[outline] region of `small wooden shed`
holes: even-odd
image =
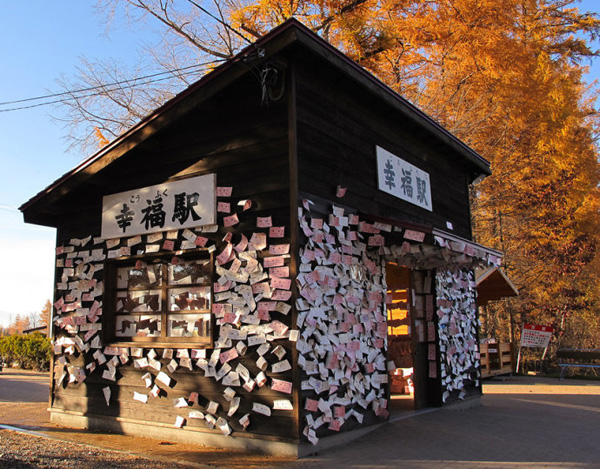
[[[481,395],[474,267],[500,264],[501,254],[471,242],[468,184],[491,171],[487,161],[407,101],[295,20],[289,20],[193,85],[21,206],[26,222],[57,227],[51,404],[53,422],[212,445],[302,455],[360,434],[385,421],[394,406],[389,384],[409,370],[415,407],[446,405]]]

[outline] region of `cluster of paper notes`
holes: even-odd
[[[473,271],[456,269],[457,270],[439,271],[436,274],[438,327],[442,386],[444,387],[443,398],[444,403],[453,392],[458,392],[458,398],[462,399],[466,396],[465,385],[469,384],[477,386],[479,381],[479,358],[477,338],[478,320],[476,301],[476,286]]]
[[[301,262],[297,279],[300,296],[296,303],[298,314],[297,325],[301,332],[297,345],[299,366],[304,370],[305,378],[301,384],[303,390],[312,392],[304,401],[305,419],[304,435],[315,445],[319,439],[319,429],[339,431],[348,419],[352,418],[361,423],[368,412],[382,417],[387,415],[386,385],[388,376],[384,350],[387,338],[385,300],[385,275],[378,249],[367,249],[368,245],[380,246],[378,237],[375,242],[371,241],[382,230],[392,230],[390,225],[375,226],[359,220],[358,216],[345,213],[344,209],[334,206],[331,213],[318,216],[312,208],[312,202],[305,200],[299,210],[299,223],[308,241],[300,251]]]
[[[298,339],[299,331],[292,328],[290,322],[292,280],[289,266],[290,246],[286,239],[286,226],[275,224],[272,215],[254,215],[251,200],[231,201],[232,187],[219,187],[217,191],[220,225],[142,235],[126,238],[105,240],[98,238],[73,239],[56,249],[58,277],[54,324],[58,327],[53,349],[62,374],[58,373],[58,385],[79,384],[92,372],[99,373],[107,384],[102,390],[106,405],[110,406],[119,380],[118,367],[125,365],[140,370],[142,389],[133,391],[130,399],[144,405],[159,405],[172,396],[173,406],[179,414],[173,425],[183,427],[191,420],[202,420],[207,427],[220,429],[225,436],[232,433],[231,420],[235,418],[235,426],[244,430],[250,425],[252,412],[259,418],[269,418],[273,412],[288,412],[293,411],[290,344]],[[98,333],[102,329],[103,271],[105,260],[165,251],[183,252],[203,247],[215,255],[212,311],[216,325],[213,349],[191,349],[151,348],[142,344],[138,347],[120,347],[104,346]],[[177,386],[177,376],[180,371],[197,373],[218,383],[223,394],[219,402],[202,398],[202,388],[182,398]],[[245,398],[247,413],[239,412],[243,397],[263,387],[267,387],[282,396],[264,403]],[[256,229],[245,234],[235,230],[239,221],[250,222]],[[81,354],[85,355],[85,367],[73,365],[70,358]],[[159,337],[162,326],[158,324],[154,335]],[[254,363],[250,370],[241,361]],[[119,315],[116,320],[126,318],[130,316]]]
[[[456,390],[464,398],[464,384],[479,379],[473,370],[477,368],[477,320],[473,274],[468,268],[479,263],[500,263],[498,259],[468,244],[435,237],[435,246],[424,243],[425,233],[376,222],[368,222],[338,206],[315,208],[311,201],[304,200],[298,212],[299,224],[307,242],[299,249],[299,270],[296,280],[290,274],[290,247],[284,222],[264,213],[256,217],[251,200],[231,201],[232,187],[217,188],[219,225],[107,240],[96,238],[73,239],[56,249],[57,285],[54,322],[57,332],[53,343],[57,386],[81,384],[90,373],[97,373],[106,381],[101,390],[107,406],[113,403],[120,376],[118,368],[125,365],[140,371],[140,388],[130,393],[131,401],[147,406],[169,401],[177,414],[173,425],[180,428],[198,420],[228,436],[236,429],[246,430],[253,419],[268,419],[275,413],[292,416],[292,348],[295,342],[302,376],[301,388],[307,396],[301,404],[304,418],[303,435],[315,445],[323,433],[342,430],[349,418],[359,423],[388,415],[386,394],[389,369],[395,367],[384,358],[387,345],[385,262],[393,259],[418,270],[437,270],[435,286],[431,276],[421,278],[415,299],[422,342],[429,342],[430,378],[437,377],[438,349],[441,360],[441,375],[445,400]],[[195,348],[105,347],[101,340],[105,260],[165,251],[183,252],[200,248],[208,249],[214,257],[211,312],[214,316],[213,348]],[[223,398],[203,398],[201,388],[183,397],[177,386],[178,373],[197,373],[216,382]],[[252,393],[265,387],[279,394],[267,402],[253,399]],[[291,324],[291,300],[293,285],[297,285],[297,324]],[[402,239],[400,244],[386,245],[387,235]],[[240,223],[253,226],[250,231],[237,231]],[[464,270],[448,270],[451,265],[464,265]],[[338,187],[336,197],[344,197],[345,188]],[[73,358],[84,355],[84,364]],[[159,338],[160,327],[153,332]]]
[[[102,329],[103,280],[105,253],[105,243],[103,239],[88,237],[82,239],[74,238],[65,245],[56,248],[56,300],[54,304],[54,325],[57,329],[53,343],[53,351],[56,358],[55,367],[57,386],[82,383],[90,373],[97,369],[99,363],[106,365],[103,374],[106,378],[114,381],[118,359],[109,362],[100,350],[102,346],[99,333]],[[75,358],[81,354],[89,354],[90,358],[85,365]],[[110,399],[110,390],[103,392],[108,403]]]

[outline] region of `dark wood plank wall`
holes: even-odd
[[[103,195],[156,184],[169,180],[204,173],[217,173],[218,186],[234,186],[231,203],[241,199],[252,199],[253,209],[240,215],[241,222],[233,229],[250,237],[256,226],[256,216],[272,215],[274,226],[286,226],[286,238],[277,242],[289,242],[289,183],[287,106],[285,97],[278,102],[265,106],[260,105],[260,89],[255,78],[250,75],[231,88],[207,101],[201,109],[175,122],[90,179],[89,183],[76,192],[68,195],[55,210],[60,218],[58,244],[67,243],[71,237],[100,236],[101,199]],[[173,398],[189,396],[190,392],[200,392],[201,404],[190,407],[201,410],[211,398],[221,403],[220,411],[229,407],[222,394],[225,387],[204,376],[204,372],[195,367],[193,372],[179,369],[173,374],[178,385],[167,395],[144,404],[132,400],[134,391],[147,394],[141,377],[147,370],[136,370],[131,363],[118,368],[118,380],[116,384],[101,378],[101,371],[92,373],[82,384],[56,387],[53,397],[53,408],[99,415],[117,416],[173,424],[177,415],[187,415],[173,407]],[[234,430],[242,430],[237,421],[246,412],[252,413],[249,433],[293,440],[298,437],[292,411],[273,411],[270,419],[251,412],[252,402],[266,403],[272,408],[272,400],[289,397],[265,387],[248,395],[239,387],[238,395],[243,399],[235,418],[227,419]],[[241,361],[255,377],[260,370],[254,365],[258,356],[253,349]],[[110,384],[114,394],[110,407],[106,405],[101,389]],[[292,342],[276,341],[287,349],[287,358],[291,360]],[[291,326],[291,317],[276,314],[273,318]],[[292,382],[292,371],[272,376]],[[187,426],[205,428],[203,421],[188,420]],[[218,234],[206,235],[218,243],[225,231],[221,228]],[[265,357],[270,364],[279,360],[269,352]],[[55,379],[61,375],[61,365],[55,364]],[[78,358],[83,366],[84,356]],[[160,357],[163,350],[157,349]]]
[[[401,116],[388,105],[376,100],[364,90],[340,74],[325,66],[315,58],[304,58],[298,69],[299,190],[335,200],[336,184],[349,188],[342,202],[365,213],[423,224],[446,230],[446,220],[454,224],[454,233],[466,238],[471,238],[468,192],[468,168],[458,156],[451,153],[432,137]],[[433,200],[433,213],[377,190],[376,144],[429,173]]]

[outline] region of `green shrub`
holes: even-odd
[[[20,368],[36,370],[48,370],[51,357],[51,344],[50,340],[39,333],[35,333],[28,335],[16,335],[0,337],[0,357],[6,366],[12,366],[16,364]]]

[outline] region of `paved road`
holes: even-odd
[[[44,433],[72,441],[81,441],[107,448],[127,450],[135,445],[138,454],[219,467],[271,467],[283,465],[287,467],[341,467],[448,468],[600,468],[600,381],[591,381],[546,379],[534,377],[517,377],[485,384],[481,406],[465,410],[442,409],[391,422],[360,440],[344,447],[298,461],[283,460],[255,455],[233,455],[224,452],[177,444],[163,446],[157,441],[122,436],[71,432],[54,428],[47,421],[46,403],[47,381],[32,377],[31,381],[37,391],[19,392],[19,397],[32,396],[46,386],[41,403],[24,403],[19,405],[37,406],[40,410],[38,417],[31,411],[26,419],[21,415],[12,414],[12,419],[21,418],[21,425],[30,428],[43,428]],[[21,387],[30,378],[9,379],[5,376],[0,378],[0,401],[6,390],[5,385]],[[0,424],[5,419],[7,406],[18,404],[0,402]]]
[[[49,374],[45,373],[37,373],[17,370],[5,369],[0,374],[0,402],[47,402],[49,393]]]
[[[329,467],[340,465],[355,467],[460,468],[535,468],[543,467],[586,468],[600,468],[600,383],[594,382],[517,377],[505,382],[490,382],[483,387],[485,393],[480,407],[464,410],[440,410],[391,423],[372,433],[361,441],[335,451],[294,463],[293,467]]]

